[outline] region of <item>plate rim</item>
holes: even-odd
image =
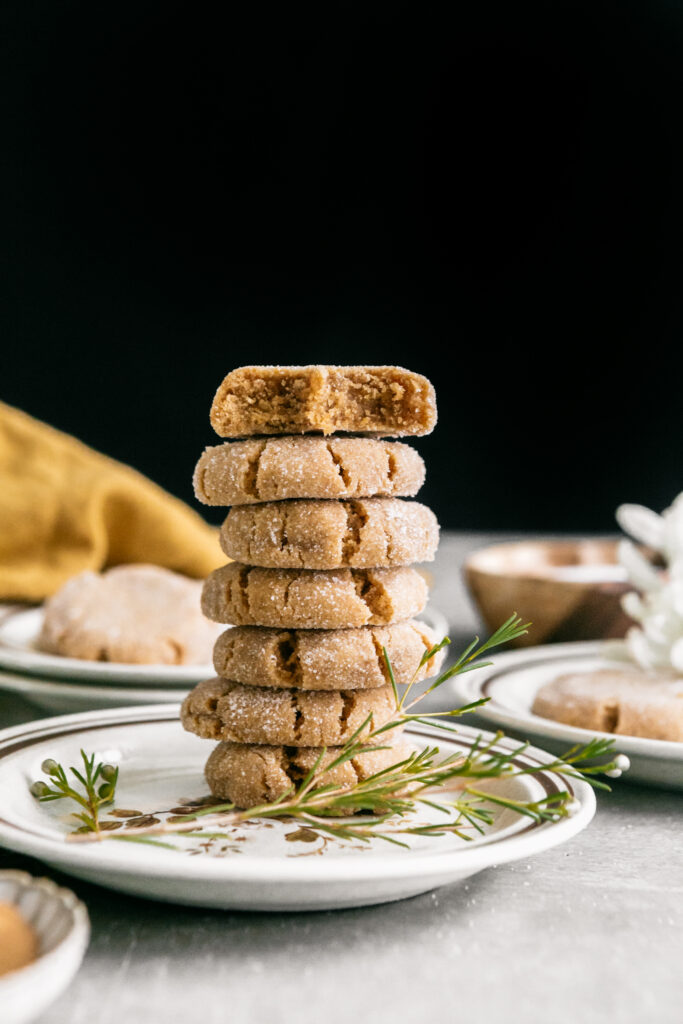
[[[73,682],[65,678],[52,679],[35,675],[24,675],[6,670],[0,666],[0,692],[14,693],[29,701],[31,692],[47,696],[52,695],[56,697],[80,697],[85,701],[88,697],[95,699],[106,696],[113,699],[130,700],[136,695],[145,695],[148,699],[145,703],[170,703],[182,701],[186,691],[183,686],[149,688],[134,686],[121,687],[103,683]],[[193,683],[187,683],[187,693],[191,688]],[[162,694],[169,695],[168,699],[161,699]]]
[[[528,729],[536,736],[582,743],[594,737],[614,740],[620,751],[647,759],[683,762],[683,743],[586,729],[544,718],[529,711],[521,714],[491,696],[489,703],[476,709],[476,715],[491,723],[519,729]],[[536,664],[599,655],[609,648],[614,648],[614,641],[596,640],[592,641],[577,641],[540,645],[492,655],[492,663],[472,673],[455,677],[453,689],[459,700],[468,703],[486,696],[484,687],[496,677],[522,668],[525,663]]]
[[[548,774],[559,779],[579,803],[579,810],[569,817],[533,825],[523,831],[472,847],[463,842],[463,848],[406,852],[406,858],[375,853],[372,858],[352,862],[364,866],[361,871],[349,867],[350,859],[346,857],[318,861],[313,873],[306,862],[295,858],[266,860],[259,858],[234,860],[189,858],[164,864],[161,871],[157,860],[152,870],[148,846],[131,847],[126,861],[117,860],[107,853],[107,845],[86,847],[73,845],[23,831],[0,815],[0,844],[16,851],[38,857],[68,872],[69,863],[81,868],[96,866],[125,877],[138,876],[142,870],[151,871],[156,877],[193,883],[211,880],[229,882],[307,882],[310,886],[342,882],[408,879],[418,876],[441,876],[455,873],[456,864],[449,864],[455,857],[459,868],[478,870],[542,852],[566,841],[588,826],[596,811],[596,798],[592,787],[582,779],[568,779],[550,770]],[[151,704],[74,713],[37,720],[0,731],[0,759],[43,741],[58,732],[64,735],[89,729],[131,725],[159,724],[178,719],[179,704]],[[529,744],[522,755],[542,764],[557,760],[555,755]],[[430,726],[416,725],[411,732],[436,738],[444,734]],[[460,726],[463,734],[494,735],[471,726]],[[520,743],[510,737],[502,737],[501,742]],[[165,856],[172,851],[158,850]],[[97,849],[97,860],[91,859]]]

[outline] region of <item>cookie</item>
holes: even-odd
[[[436,643],[437,638],[431,629],[419,621],[409,620],[388,626],[371,626],[352,629],[287,631],[249,626],[229,628],[218,639],[214,648],[214,668],[219,676],[249,685],[294,688],[305,690],[361,690],[384,686],[390,681],[381,648],[386,647],[397,684],[407,684],[416,672],[416,679],[421,680],[437,674],[444,659],[446,652],[440,651],[418,670],[422,655]]]
[[[40,649],[70,657],[88,660],[146,664],[210,664],[213,645],[220,632],[216,625],[205,618],[200,611],[201,581],[192,580],[161,567],[141,564],[118,566],[100,574],[88,571],[71,578],[45,605],[44,619],[38,642]]]
[[[303,498],[336,499],[376,496],[414,496],[423,484],[425,476],[424,462],[416,450],[404,443],[354,437],[334,437],[327,439],[309,436],[287,437],[234,441],[207,448],[198,461],[193,478],[195,496],[203,504],[220,506],[252,504],[261,502]]]
[[[325,435],[340,432],[347,432],[390,436],[423,435],[431,432],[436,422],[436,406],[434,389],[426,377],[396,366],[310,366],[244,366],[230,372],[219,386],[212,404],[210,418],[214,430],[221,437],[246,437],[254,435],[276,435],[321,432]]]
[[[248,808],[275,801],[298,785],[314,766],[322,750],[316,747],[292,747],[240,744],[221,742],[212,750],[205,767],[205,776],[212,794],[219,799],[232,802],[239,808]],[[372,775],[410,756],[413,749],[408,743],[394,740],[393,744],[383,749],[360,754],[325,773],[324,768],[338,756],[339,749],[328,748],[323,756],[317,778],[317,785],[330,784],[348,789]],[[382,736],[383,741],[389,742],[387,733]],[[399,730],[391,732],[392,739]]]
[[[202,609],[205,615],[214,621],[242,625],[257,625],[291,629],[334,629],[367,625],[385,625],[413,617],[423,611],[427,598],[427,583],[418,571],[412,568],[346,569],[326,571],[258,568],[234,562],[213,571],[205,581],[202,593]]]
[[[667,677],[629,669],[609,668],[590,672],[565,674],[546,684],[538,690],[531,709],[538,715],[592,731],[683,742],[683,680],[679,677]]]
[[[181,708],[181,721],[185,729],[203,738],[241,743],[296,746],[337,746],[345,744],[370,716],[376,729],[396,715],[396,702],[391,685],[364,691],[300,691],[292,689],[262,688],[217,678],[198,684],[186,697]]]
[[[294,500],[232,507],[220,531],[220,545],[229,558],[251,565],[272,568],[336,569],[346,567],[368,568],[402,566],[433,560],[439,537],[439,527],[434,513],[424,504],[392,498],[368,498],[349,501]]]

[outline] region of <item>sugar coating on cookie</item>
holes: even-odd
[[[387,626],[369,626],[352,629],[322,630],[284,630],[252,626],[236,627],[226,630],[216,641],[213,654],[215,671],[220,676],[249,685],[317,690],[370,689],[386,685],[390,680],[383,652],[386,648],[397,684],[402,687],[414,678],[418,681],[437,674],[446,654],[442,649],[420,667],[423,655],[437,643],[437,637],[429,627],[414,619]]]
[[[217,677],[200,683],[185,697],[181,709],[181,721],[185,729],[203,738],[243,743],[276,744],[303,746],[343,745],[359,730],[367,731],[387,723],[396,713],[396,701],[391,685],[365,691],[307,691],[249,686]],[[362,739],[363,731],[359,731],[358,738]]]
[[[239,744],[221,741],[211,753],[205,767],[205,776],[212,794],[219,799],[233,802],[237,807],[248,808],[275,801],[298,784],[315,765],[322,752],[321,748]],[[382,740],[389,744],[385,749],[362,753],[326,772],[324,768],[338,756],[339,748],[328,748],[323,755],[316,778],[318,785],[330,784],[348,789],[379,771],[408,758],[413,751],[412,746],[399,739],[400,729],[382,735]]]
[[[377,498],[349,500],[294,500],[233,507],[221,528],[220,541],[224,553],[234,560],[261,567],[284,568],[333,569],[347,567],[368,568],[402,566],[433,560],[439,537],[438,523],[432,510],[420,503],[393,498]]]
[[[422,575],[413,568],[343,569],[326,571],[258,568],[234,562],[213,571],[205,581],[202,593],[202,610],[207,617],[217,622],[278,627],[286,629],[333,629],[371,625],[384,625],[414,617],[424,609],[427,598],[427,585]]]
[[[215,623],[208,621],[200,611],[201,583],[155,565],[137,564],[118,566],[100,574],[88,571],[71,578],[46,603],[43,623],[38,642],[40,649],[70,657],[88,660],[143,664],[210,664],[213,645],[220,632]]]
[[[537,693],[532,706],[533,713],[571,725],[594,731],[673,741],[683,741],[683,679],[638,671],[634,669],[607,668],[595,671],[565,674],[542,686]]]
[[[338,437],[286,436],[235,441],[207,448],[198,460],[193,479],[195,495],[200,502],[209,505],[239,505],[299,498],[336,499],[376,496],[414,496],[422,486],[425,476],[424,461],[415,449],[402,442],[355,437]]]
[[[338,432],[346,432],[390,436],[422,435],[430,433],[436,422],[436,405],[434,388],[426,377],[397,366],[244,366],[230,372],[219,386],[212,404],[210,418],[214,430],[220,437],[247,437],[253,435],[293,434],[319,432],[327,435]]]

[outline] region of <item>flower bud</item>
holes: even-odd
[[[55,760],[50,757],[42,762],[41,766],[41,770],[47,774],[47,775],[54,776],[58,775],[59,766]]]
[[[35,798],[39,799],[49,794],[50,790],[48,785],[44,782],[40,781],[35,781],[30,787],[30,792]]]
[[[103,779],[111,783],[115,782],[117,775],[118,769],[114,766],[110,764],[104,764],[101,769],[100,773]]]
[[[114,787],[109,783],[105,783],[100,786],[98,790],[98,794],[102,799],[109,800],[113,797]]]

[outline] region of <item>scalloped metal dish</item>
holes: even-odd
[[[80,966],[89,940],[90,926],[87,911],[83,903],[69,890],[58,886],[49,878],[35,878],[23,871],[3,870],[0,874],[0,901],[14,906],[39,937],[40,955],[31,963],[0,977],[0,1018],[4,1024],[23,1024],[37,1017],[63,992]]]

